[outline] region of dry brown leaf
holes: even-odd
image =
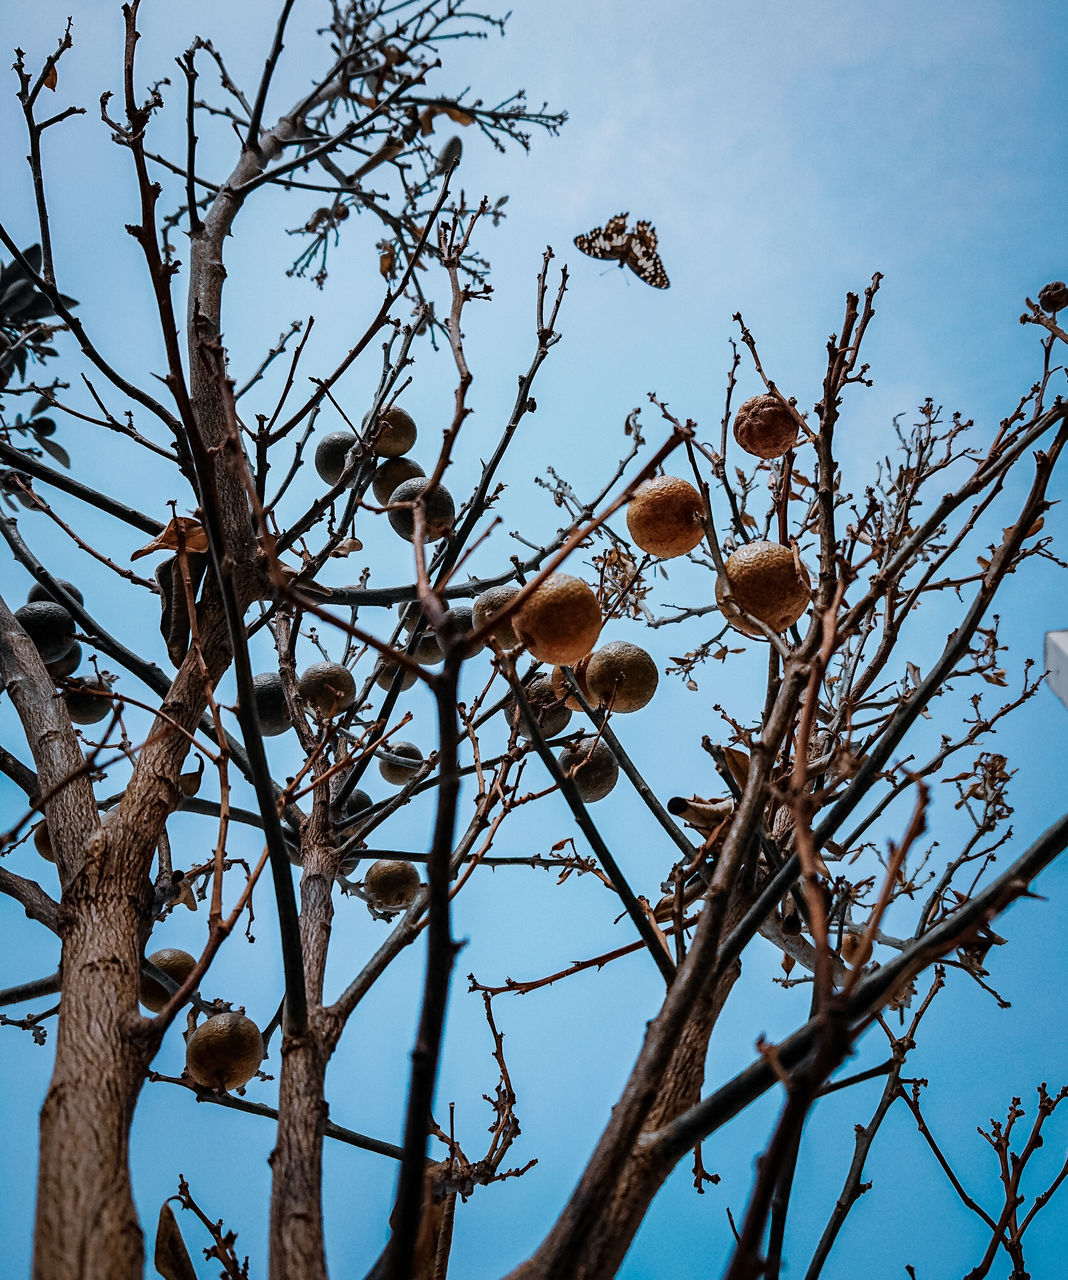
[[[170,521],[161,533],[147,545],[131,554],[131,561],[159,551],[179,551],[180,541],[186,553],[207,553],[209,544],[206,532],[199,522],[189,517],[176,517]]]
[[[732,747],[723,747],[723,753],[729,770],[740,788],[744,791],[747,782],[749,769],[749,756],[745,753]]]
[[[54,92],[58,81],[58,71],[57,64],[53,63],[48,72],[45,76],[42,83],[44,87]]]
[[[158,1274],[166,1280],[197,1280],[196,1273],[186,1248],[173,1212],[168,1201],[164,1201],[160,1210],[153,1261]]]

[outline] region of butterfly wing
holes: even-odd
[[[656,251],[658,242],[655,230],[648,221],[639,221],[633,233],[627,237],[623,258],[624,263],[633,270],[638,277],[646,283],[655,288],[668,288],[670,283],[660,258]]]
[[[629,238],[626,228],[627,213],[623,213],[608,220],[604,226],[595,228],[588,233],[574,237],[574,243],[581,252],[595,258],[622,260],[626,255]]]

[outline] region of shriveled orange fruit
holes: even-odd
[[[196,1083],[210,1089],[227,1090],[242,1086],[250,1080],[258,1069],[263,1057],[263,1045],[259,1027],[241,1012],[226,1012],[209,1018],[197,1028],[189,1038],[186,1047],[186,1071]]]
[[[364,887],[377,907],[392,909],[406,908],[413,900],[421,882],[418,871],[414,864],[404,860],[385,860],[377,861],[369,868],[364,878]]]
[[[528,598],[513,617],[513,627],[518,638],[536,660],[570,666],[590,651],[598,636],[602,623],[602,615],[596,595],[584,581],[571,575],[556,573],[550,575]]]
[[[733,429],[736,441],[747,452],[757,457],[769,459],[784,455],[796,445],[798,434],[797,419],[785,403],[774,395],[764,394],[746,400],[740,407],[736,415]]]
[[[641,550],[661,558],[673,558],[693,550],[704,538],[703,520],[704,508],[700,493],[691,483],[679,477],[661,476],[648,481],[639,488],[627,507],[627,523],[632,539]]]
[[[658,684],[658,671],[654,661],[647,651],[629,641],[611,641],[597,650],[591,656],[585,670],[586,682],[591,694],[602,707],[610,706],[614,712],[632,712],[645,706],[652,699]]]
[[[561,666],[554,666],[550,676],[552,689],[556,697],[563,701],[564,705],[572,711],[581,711],[583,706],[573,692],[570,684]],[[596,703],[597,699],[591,693],[586,682],[586,670],[589,660],[588,655],[572,665],[572,675],[582,695],[588,703]]]
[[[809,577],[803,566],[799,566],[790,547],[764,540],[754,540],[732,552],[724,566],[732,600],[738,609],[761,621],[773,631],[782,632],[799,619],[810,603],[811,593]],[[730,623],[745,634],[759,636],[759,632],[733,617]],[[722,605],[726,595],[722,581],[716,581],[716,601]]]
[[[177,948],[163,948],[146,957],[149,962],[160,969],[181,986],[197,966],[195,958],[189,953]],[[140,1002],[154,1012],[160,1012],[169,1001],[171,994],[162,984],[150,977],[141,975],[139,989]]]

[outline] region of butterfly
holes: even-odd
[[[657,251],[657,235],[651,224],[643,220],[638,221],[633,231],[627,231],[627,212],[608,219],[604,227],[595,228],[587,234],[574,237],[574,243],[580,251],[594,258],[618,260],[620,267],[627,266],[644,282],[655,288],[669,288],[669,280]]]

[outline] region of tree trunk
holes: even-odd
[[[65,896],[60,925],[64,933],[62,1002],[57,1030],[56,1065],[42,1111],[34,1269],[35,1280],[140,1280],[143,1273],[143,1239],[133,1202],[128,1164],[128,1132],[147,1062],[144,1038],[130,1038],[137,1020],[137,989],[142,907],[132,896],[101,882],[92,854]]]
[[[272,1178],[269,1280],[327,1280],[322,1217],[322,1145],[328,1110],[324,1097],[325,1073],[328,1057],[323,1047],[323,1037],[313,1024],[304,1037],[283,1038],[277,1143],[270,1159]]]

